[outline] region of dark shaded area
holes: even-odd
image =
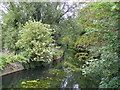
[[[47,70],[47,68],[44,68],[44,69],[40,67],[37,67],[32,69],[19,71],[14,73],[2,76],[2,88],[21,88],[21,82],[23,81],[34,80],[39,79],[46,76],[45,73],[43,76],[42,74],[44,70]]]

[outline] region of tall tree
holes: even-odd
[[[42,20],[42,23],[49,24],[52,26],[57,25],[63,20],[64,20],[64,15],[71,11],[71,9],[75,7],[76,6],[68,5],[65,1],[64,3],[60,2],[17,2],[19,3],[15,2],[11,2],[7,3],[8,5],[7,9],[7,13],[4,14],[3,21],[4,22],[2,26],[3,32],[3,38],[2,36],[3,44],[3,49],[11,50],[12,51],[16,51],[18,49],[15,45],[16,41],[17,43],[18,37],[18,33],[20,30],[20,28],[19,28],[23,23],[23,25],[29,20],[34,20],[38,21]]]

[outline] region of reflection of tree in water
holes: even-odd
[[[61,69],[57,69],[53,68],[40,70],[40,68],[33,69],[29,70],[25,70],[14,73],[9,75],[3,76],[3,88],[8,88],[6,87],[13,88],[17,88],[15,87],[20,88],[22,83],[22,87],[27,88],[25,87],[33,88],[31,87],[40,88],[62,88],[60,87],[67,88],[72,88],[77,87],[81,88],[90,86],[91,87],[95,87],[95,85],[97,85],[94,80],[94,74],[93,77],[89,76],[84,77],[84,76],[81,75],[81,72],[77,72],[77,71],[72,72],[68,70],[68,71],[64,69],[70,68],[68,66],[67,68]],[[67,83],[66,85],[64,84]],[[68,72],[65,72],[66,71]]]
[[[30,81],[26,81],[21,83],[22,85],[22,87],[27,88],[27,87],[32,88],[54,88],[52,87],[57,88],[61,88],[61,83],[63,79],[66,75],[63,70],[54,69],[50,72],[48,72],[48,70],[44,72],[44,75],[47,75],[45,77],[41,77],[41,79],[35,80],[35,79]]]
[[[20,70],[19,72],[10,74],[8,75],[3,76],[2,79],[2,87],[4,88],[8,87],[11,88],[15,87],[16,84],[18,84],[18,80],[19,80],[23,77],[21,73],[22,73]]]
[[[41,69],[40,71],[40,68],[36,68],[34,69],[24,70],[20,71],[10,74],[3,76],[2,77],[2,87],[5,88],[10,87],[8,88],[13,88],[17,87],[17,88],[21,87],[21,84],[19,84],[23,81],[31,80],[38,79],[42,76],[43,70]]]

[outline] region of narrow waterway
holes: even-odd
[[[45,87],[43,88],[47,87],[47,83],[50,83],[50,87],[53,88],[76,88],[80,89],[81,88],[85,88],[96,87],[96,85],[92,79],[93,78],[88,77],[84,77],[78,72],[73,72],[60,69],[49,68],[45,68],[37,67],[37,68],[26,70],[19,71],[8,75],[2,76],[2,87],[5,88],[22,88],[21,83],[24,82],[33,80],[42,81],[42,85]],[[42,87],[41,85],[40,87]]]
[[[14,73],[2,76],[2,87],[5,88],[17,88],[21,87],[21,82],[26,81],[39,79],[43,77],[44,75],[44,77],[47,75],[44,74],[43,76],[44,71],[48,69],[46,68],[44,69],[40,67],[37,67],[37,68],[26,70],[19,71]]]

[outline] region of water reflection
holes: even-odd
[[[85,76],[87,77],[82,76],[81,72],[74,71],[74,72],[67,70],[63,69],[47,68],[42,69],[41,67],[38,67],[34,69],[24,70],[18,72],[3,76],[2,79],[3,80],[2,83],[2,87],[5,88],[16,88],[27,87],[25,86],[30,87],[35,87],[35,83],[31,82],[34,81],[36,81],[36,85],[39,86],[35,88],[63,88],[63,89],[66,88],[74,88],[78,90],[80,90],[80,88],[94,88],[98,86],[95,80],[94,79],[94,74],[93,76],[89,75],[91,76]],[[25,82],[25,85],[21,86],[22,81],[23,82]],[[27,81],[29,82],[26,82]]]
[[[42,73],[43,73],[45,69],[42,69],[38,67],[34,69],[32,69],[19,71],[14,73],[2,76],[2,87],[5,88],[17,88],[21,87],[21,84],[19,84],[23,81],[31,80],[38,79],[42,78]]]

